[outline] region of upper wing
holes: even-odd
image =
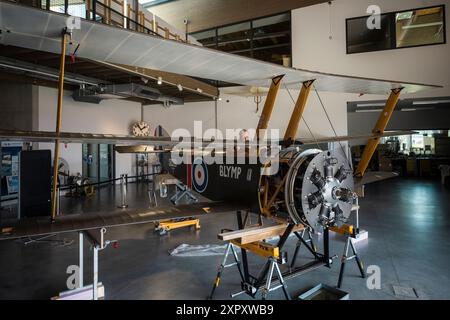
[[[73,37],[68,49],[72,53],[79,44],[78,57],[104,62],[127,65],[134,67],[149,68],[169,72],[245,85],[266,87],[270,85],[270,79],[279,75],[284,75],[283,81],[287,86],[296,87],[302,82],[315,79],[315,87],[321,91],[347,92],[352,93],[384,94],[389,93],[391,89],[403,87],[405,93],[411,93],[439,86],[349,76],[299,69],[289,68],[274,64],[175,41],[94,22],[82,19],[80,29],[73,29]],[[61,41],[61,32],[66,26],[67,16],[53,12],[1,2],[0,7],[0,28],[8,31],[1,34],[0,43],[56,53],[60,53]]]

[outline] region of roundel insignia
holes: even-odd
[[[208,184],[208,174],[207,167],[202,158],[196,158],[193,163],[192,166],[192,175],[193,179],[192,180],[194,188],[197,192],[201,193],[205,191]]]

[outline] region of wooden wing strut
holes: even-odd
[[[382,112],[379,117],[377,122],[372,132],[375,134],[383,134],[386,127],[391,117],[396,105],[399,98],[400,93],[403,88],[398,88],[396,89],[392,89],[390,95]],[[380,141],[380,137],[374,137],[369,140],[364,150],[357,168],[355,172],[355,177],[361,177],[363,176],[374,153]]]

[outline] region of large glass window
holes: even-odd
[[[396,14],[396,44],[397,48],[404,47],[432,44],[437,44],[444,43],[444,6],[415,10],[399,13]]]
[[[290,13],[284,13],[273,16],[261,18],[198,32],[190,34],[194,37],[204,46],[232,53],[287,66],[291,66],[291,20]]]
[[[346,20],[347,52],[349,54],[401,48],[445,43],[445,5],[440,6],[388,13],[380,15],[380,28],[367,28],[368,16],[364,17],[351,18]]]

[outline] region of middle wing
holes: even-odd
[[[42,131],[22,131],[0,130],[0,141],[46,142],[54,142],[57,140],[62,143],[90,143],[115,144],[123,144],[115,147],[116,151],[126,153],[152,153],[169,152],[175,147],[182,147],[187,149],[196,146],[204,147],[215,141],[209,140],[197,140],[189,138],[183,138],[182,142],[176,140],[172,140],[171,137],[137,137],[121,135],[105,134],[82,133],[62,132],[58,135],[54,132]],[[403,135],[408,135],[416,133],[415,131],[387,131],[381,134],[362,135],[350,136],[322,137],[314,139],[299,139],[295,144],[302,145],[309,145],[321,143],[345,141]],[[235,146],[237,142],[224,140],[216,142],[222,143],[224,147]],[[257,143],[248,143],[247,146],[256,147]],[[163,149],[155,151],[153,147],[162,147]],[[283,144],[283,141],[278,141],[279,144]]]

